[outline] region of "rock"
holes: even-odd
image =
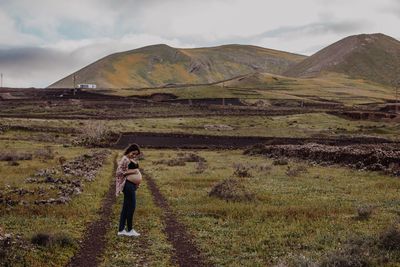
[[[233,127],[227,125],[221,124],[214,125],[210,124],[206,124],[208,125],[204,125],[204,127],[206,130],[221,131],[230,131],[234,129]]]
[[[82,193],[81,189],[79,187],[75,187],[73,193],[76,195],[78,195]]]

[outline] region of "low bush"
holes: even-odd
[[[118,134],[110,130],[110,129],[100,122],[95,121],[91,121],[85,123],[80,130],[80,135],[72,142],[76,145],[81,145],[91,147],[104,147],[108,145],[114,141],[118,135]]]
[[[42,233],[38,233],[32,236],[31,241],[34,244],[39,246],[50,247],[53,243],[53,239],[51,235],[50,234],[41,232]]]
[[[246,182],[240,179],[234,178],[229,178],[221,181],[214,186],[209,193],[209,196],[216,197],[228,201],[251,201],[255,199],[255,194],[249,191],[246,187]]]
[[[56,246],[57,245],[62,247],[66,247],[75,245],[75,243],[74,239],[67,234],[63,233],[59,233],[54,235],[49,233],[41,232],[32,236],[31,240],[31,244],[32,243],[39,246],[48,247]]]
[[[206,170],[208,166],[207,165],[204,161],[199,161],[201,162],[197,162],[195,169],[195,173],[202,173]]]
[[[379,237],[379,244],[381,248],[388,250],[400,250],[400,232],[399,225],[392,225],[382,232]]]
[[[264,163],[258,166],[258,170],[261,172],[265,172],[267,173],[271,171],[272,170],[272,166],[268,163]]]
[[[185,161],[186,162],[206,162],[205,158],[202,157],[194,153],[178,153],[178,157]]]
[[[273,165],[288,165],[289,162],[288,161],[286,158],[282,158],[280,159],[276,159],[273,161]]]
[[[252,174],[250,172],[250,168],[241,163],[234,163],[233,165],[234,171],[234,175],[240,177],[252,177]]]
[[[288,166],[286,172],[287,175],[291,177],[295,177],[299,176],[303,173],[307,173],[308,171],[307,167],[303,165],[299,165],[299,166],[292,167],[294,166]]]
[[[349,245],[344,248],[336,250],[337,251],[332,252],[325,256],[320,265],[322,267],[365,267],[372,266],[371,261],[369,257],[369,253],[361,248],[361,247],[357,245],[349,246]]]
[[[374,209],[373,206],[369,205],[362,205],[358,207],[357,208],[357,219],[362,220],[368,220],[371,216],[373,212]]]
[[[28,153],[12,152],[1,152],[0,155],[0,161],[10,161],[27,160],[32,160],[32,154]]]
[[[36,157],[42,160],[49,160],[54,159],[55,156],[54,153],[53,149],[50,147],[48,146],[41,149],[37,149],[34,153],[35,157]]]

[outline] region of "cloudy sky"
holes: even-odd
[[[113,52],[124,51],[152,44],[163,43],[176,47],[189,47],[212,46],[230,43],[250,44],[309,55],[329,44],[349,35],[380,32],[400,40],[400,0],[304,0],[300,1],[286,0],[105,0],[0,0],[0,71],[4,76],[4,86],[27,87],[44,87],[94,61]]]

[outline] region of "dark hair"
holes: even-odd
[[[138,146],[135,142],[134,144],[130,144],[125,150],[124,155],[126,155],[133,151],[138,151],[140,155],[140,153],[141,153],[139,145]]]

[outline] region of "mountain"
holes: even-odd
[[[163,86],[171,84],[193,84],[214,82],[253,72],[267,72],[277,74],[281,74],[291,66],[303,60],[305,56],[249,45],[225,45],[216,47],[183,49],[160,44],[145,47],[129,51],[109,55],[50,85],[49,88],[64,88],[73,87],[73,76],[75,75],[76,83],[94,83],[99,88],[138,88]]]
[[[395,79],[399,79],[400,69],[400,42],[394,38],[381,34],[362,34],[360,35],[350,36],[339,41],[323,49],[299,63],[291,67],[282,74],[287,76],[298,77],[316,77],[327,72],[332,72],[341,73],[347,75],[351,78],[356,78],[363,79],[382,84],[391,85]]]

